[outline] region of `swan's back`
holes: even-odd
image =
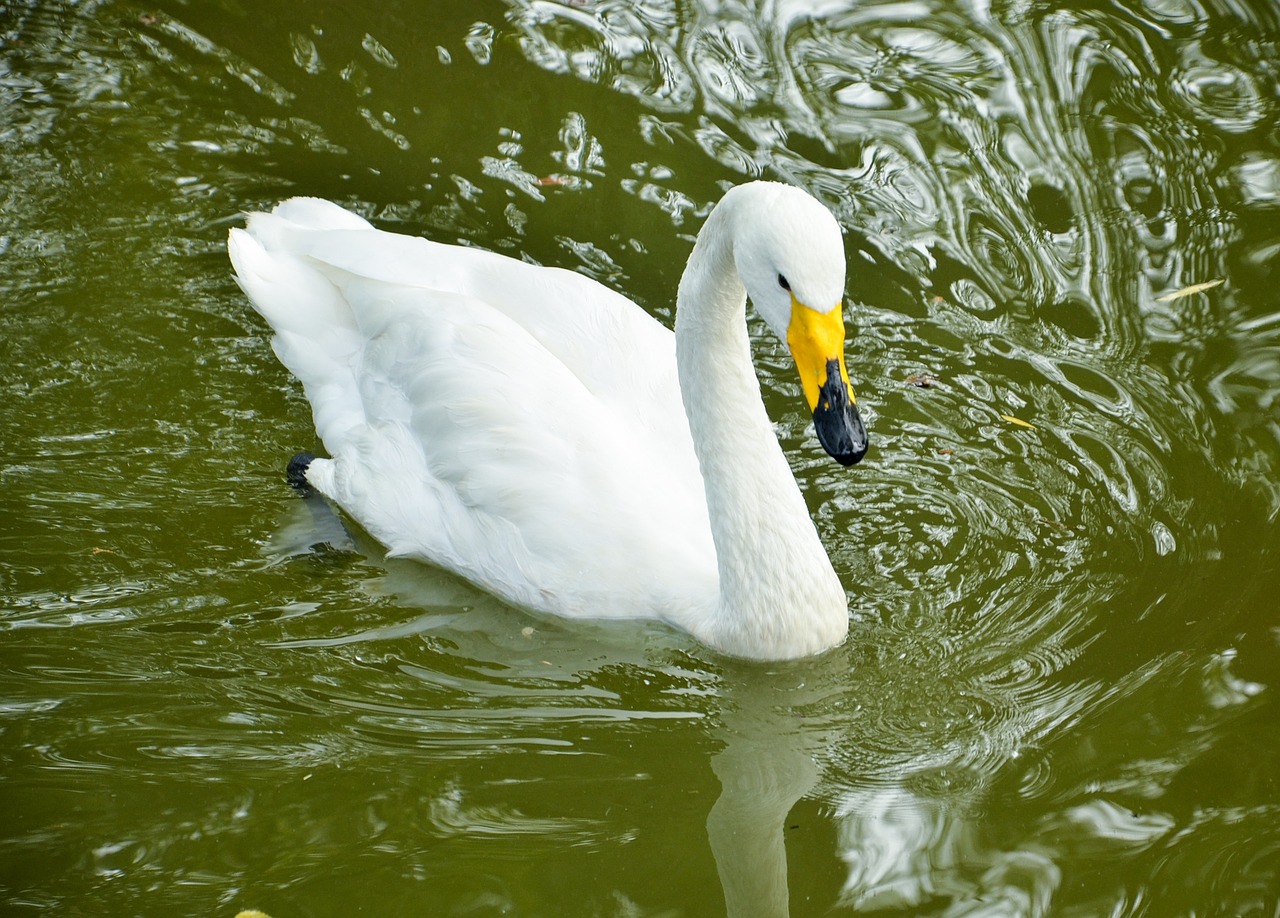
[[[232,231],[229,248],[240,284],[275,332],[274,351],[304,385],[321,439],[333,460],[314,462],[307,479],[348,511],[395,554],[419,558],[447,567],[520,605],[570,615],[684,618],[715,606],[718,586],[704,493],[680,398],[671,333],[625,298],[576,273],[535,266],[491,253],[378,231],[358,216],[319,199],[296,198]]]

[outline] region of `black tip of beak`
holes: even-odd
[[[830,455],[844,466],[851,466],[863,458],[868,448],[868,437],[860,415],[841,377],[838,364],[833,360],[828,366],[827,382],[822,388],[814,414],[815,431],[821,444]]]

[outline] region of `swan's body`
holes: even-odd
[[[747,282],[758,310],[792,345],[824,444],[847,465],[865,451],[865,434],[849,400],[840,312],[845,262],[838,228],[828,212],[802,191],[758,182],[730,191],[707,220],[681,282],[674,335],[625,298],[573,272],[534,266],[491,253],[382,232],[330,202],[293,198],[231,233],[229,248],[240,284],[275,331],[274,348],[284,364],[303,382],[320,437],[333,458],[314,460],[306,470],[306,482],[342,506],[395,555],[419,558],[448,569],[517,605],[566,616],[662,618],[727,654],[768,659],[803,656],[839,644],[847,630],[846,601],[764,410],[750,357],[744,309]]]

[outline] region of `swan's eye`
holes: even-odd
[[[791,291],[791,286],[786,277],[779,272],[777,279],[779,286],[786,291]]]

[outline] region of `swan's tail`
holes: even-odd
[[[355,317],[341,292],[304,253],[307,241],[319,233],[335,230],[373,230],[365,220],[329,202],[313,198],[294,198],[280,204],[270,213],[251,213],[246,228],[230,230],[228,248],[238,284],[274,331],[273,349],[283,364],[303,383],[321,439],[333,450],[340,444],[344,433],[365,420],[354,369],[362,344]]]

